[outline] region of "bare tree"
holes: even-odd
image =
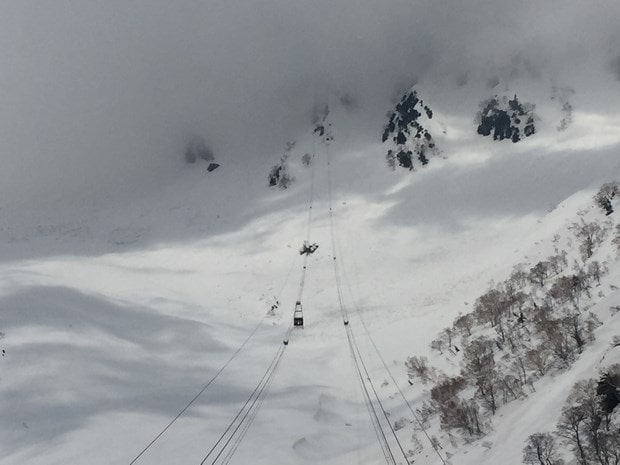
[[[507,341],[512,351],[517,351],[521,347],[525,346],[525,337],[524,333],[527,333],[527,328],[523,324],[525,321],[522,315],[517,318],[517,324],[510,324],[505,328],[504,333],[505,341]]]
[[[502,399],[504,404],[508,403],[511,399],[514,400],[523,396],[524,395],[521,381],[520,377],[516,377],[510,373],[499,377],[498,381],[498,389],[502,395]]]
[[[526,354],[526,359],[528,367],[536,372],[540,377],[544,376],[547,372],[550,366],[551,360],[551,353],[544,344],[534,349],[529,350]]]
[[[471,436],[482,434],[482,427],[480,417],[479,408],[476,402],[472,399],[468,401],[459,398],[458,393],[466,387],[467,383],[463,377],[456,377],[454,378],[445,378],[436,384],[431,390],[431,397],[439,412],[441,427],[445,430],[456,429],[461,429],[466,432]]]
[[[554,283],[549,290],[548,295],[553,299],[559,303],[572,303],[576,310],[577,308],[578,310],[581,294],[589,289],[588,281],[586,277],[577,274],[569,276],[562,276],[556,279]]]
[[[592,279],[596,281],[598,286],[600,286],[600,280],[602,276],[608,272],[608,268],[603,264],[596,260],[593,261],[588,264],[588,273]]]
[[[431,390],[431,399],[440,404],[445,402],[446,400],[456,396],[467,384],[466,379],[460,376],[455,377],[443,377]]]
[[[549,307],[538,307],[534,314],[534,323],[536,330],[539,334],[546,342],[546,347],[549,347],[555,357],[566,369],[570,366],[574,360],[574,352],[570,336],[564,329],[562,325],[562,320],[553,317]]]
[[[567,444],[571,446],[579,465],[597,464],[604,465],[620,465],[620,426],[614,423],[614,418],[611,414],[620,401],[615,399],[619,392],[613,384],[610,390],[606,389],[606,379],[613,370],[617,370],[618,380],[620,384],[620,366],[611,366],[610,372],[602,374],[600,382],[593,379],[582,380],[574,385],[567,400],[567,404],[562,410],[562,414],[557,426],[558,435],[564,438]],[[612,404],[607,404],[609,398],[606,394],[611,394]]]
[[[480,324],[490,323],[493,328],[498,322],[500,318],[503,318],[509,309],[509,303],[505,294],[501,291],[497,289],[491,289],[476,300],[474,307],[474,316]]]
[[[620,461],[620,428],[611,421],[607,421],[604,398],[599,392],[600,383],[593,379],[587,379],[575,384],[567,400],[568,406],[563,409],[562,416],[558,425],[558,431],[571,445],[580,464],[595,463],[602,465],[618,465]]]
[[[474,324],[473,317],[470,313],[465,315],[459,315],[454,321],[453,326],[456,331],[460,332],[463,337],[468,337],[472,335],[472,329]]]
[[[602,242],[605,238],[606,234],[606,230],[604,229],[596,222],[586,223],[582,216],[580,223],[573,223],[568,229],[572,229],[576,237],[581,240],[579,248],[582,260],[585,261],[593,256],[594,251]]]
[[[577,402],[586,414],[585,427],[586,436],[588,443],[588,451],[591,458],[603,465],[608,465],[608,462],[603,455],[601,448],[599,431],[602,425],[603,419],[603,412],[601,408],[601,403],[597,391],[597,383],[593,378],[576,383],[572,390],[573,402]]]
[[[612,214],[614,211],[612,201],[620,191],[620,185],[616,182],[611,182],[602,185],[600,189],[597,193],[594,198],[595,203],[608,215]]]
[[[442,428],[448,430],[456,428],[464,430],[470,435],[478,435],[482,433],[482,430],[478,405],[473,399],[468,401],[459,398],[458,393],[466,387],[467,383],[463,377],[456,377],[454,378],[444,378],[431,389],[431,398],[438,409]]]
[[[551,264],[547,261],[539,261],[535,266],[531,268],[529,274],[529,278],[532,283],[537,284],[540,288],[544,287],[546,281],[550,274],[551,268],[552,270]]]
[[[493,349],[493,343],[488,339],[480,337],[474,340],[464,349],[464,358],[465,366],[463,369],[463,375],[475,385],[479,394],[485,401],[492,413],[495,414],[497,407],[497,384],[498,374],[496,370]]]
[[[517,374],[521,386],[525,386],[528,382],[527,369],[527,359],[526,359],[520,355],[517,355],[512,363],[511,370],[512,372]]]
[[[421,356],[422,357],[412,356],[413,357],[408,357],[405,363],[408,373],[410,379],[417,377],[424,383],[430,380],[434,377],[434,369],[428,365],[428,358]]]
[[[523,462],[533,465],[560,465],[564,463],[558,456],[554,436],[549,433],[536,433],[529,436],[526,442],[526,446],[523,450]]]
[[[617,425],[611,425],[611,427],[605,430],[599,432],[599,444],[602,456],[606,461],[605,465],[620,465],[620,427]]]
[[[482,434],[482,427],[478,405],[474,399],[466,400],[459,400],[455,406],[453,413],[454,423],[455,427],[461,428],[468,432],[471,436]]]
[[[620,224],[616,226],[616,230],[615,235],[612,241],[613,244],[617,246],[618,251],[620,252]]]
[[[520,266],[516,266],[511,273],[508,279],[516,288],[523,288],[529,281],[528,273],[522,270]]]
[[[584,330],[581,317],[579,313],[574,313],[565,317],[561,321],[562,325],[566,332],[573,339],[578,352],[581,353],[586,342],[584,335]]]
[[[562,251],[553,256],[548,257],[547,261],[550,267],[550,271],[554,274],[557,275],[563,272],[568,265],[567,258],[567,253],[564,249]]]
[[[586,450],[586,426],[585,424],[587,416],[585,411],[580,405],[568,405],[562,409],[562,413],[557,426],[558,435],[565,439],[568,445],[570,445],[580,465],[589,465]]]

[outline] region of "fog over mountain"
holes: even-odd
[[[546,449],[545,465],[610,464],[620,453],[620,2],[616,0],[110,0],[0,1],[0,412],[0,465],[150,465],[251,463],[255,465],[366,465],[387,464],[452,465],[543,464],[540,446]],[[588,416],[586,446],[570,431],[586,417],[571,414],[578,404]]]
[[[497,79],[505,90],[514,79],[573,87],[594,113],[616,112],[605,105],[620,88],[620,77],[613,64],[620,51],[620,33],[615,22],[620,15],[620,4],[615,0],[579,1],[487,1],[323,0],[296,3],[288,0],[244,1],[188,1],[80,2],[61,0],[51,5],[44,2],[5,2],[0,8],[0,38],[3,50],[0,60],[0,155],[2,159],[2,195],[4,202],[103,193],[114,185],[117,192],[132,196],[133,178],[151,179],[154,187],[179,167],[180,154],[187,139],[197,134],[207,139],[221,161],[259,156],[267,159],[307,124],[313,104],[329,96],[347,96],[356,115],[361,138],[375,139],[369,128],[381,121],[392,100],[413,84],[438,88],[439,98],[448,103],[437,109],[471,119],[476,108],[468,104],[464,88]]]

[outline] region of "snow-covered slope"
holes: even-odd
[[[270,167],[258,158],[230,160],[213,173],[181,167],[153,189],[150,182],[126,203],[122,199],[62,198],[62,208],[54,209],[54,199],[43,199],[40,205],[8,205],[0,227],[0,346],[5,352],[0,365],[0,464],[128,464],[216,373],[277,300],[281,302],[273,315],[267,316],[254,337],[203,395],[136,463],[151,464],[199,463],[255,386],[281,343],[294,307],[302,263],[298,250],[305,235],[311,169],[300,164],[301,155],[316,151],[312,238],[321,246],[309,259],[304,295],[305,329],[295,330],[269,394],[232,462],[261,464],[371,464],[383,461],[355,376],[340,315],[330,252],[326,148],[313,140],[311,128],[298,139],[290,163],[296,182],[287,190],[268,190],[265,180]],[[482,140],[471,130],[472,122],[444,117],[445,134],[437,139],[444,155],[416,173],[387,170],[379,140],[382,124],[378,118],[376,143],[353,140],[355,119],[346,109],[334,103],[330,117],[336,141],[331,144],[334,218],[345,300],[360,348],[392,421],[407,419],[398,434],[417,464],[440,463],[426,439],[417,429],[363,329],[360,313],[402,390],[416,408],[424,400],[423,389],[409,386],[404,361],[409,355],[426,354],[439,364],[447,362],[430,351],[429,344],[460,313],[467,312],[492,281],[505,279],[515,264],[546,256],[552,238],[586,206],[602,182],[620,178],[618,121],[610,117],[602,126],[593,114],[575,111],[572,131],[545,132],[515,145]],[[526,435],[553,427],[571,384],[594,373],[618,326],[618,314],[604,317],[596,339],[569,370],[537,383],[535,392],[502,408],[493,421],[493,431],[481,442],[453,447],[435,430],[453,464],[519,463]],[[620,279],[620,268],[612,249],[608,249],[610,274],[605,277],[605,298],[598,303],[601,312],[620,303],[617,289],[609,288]],[[439,120],[442,106],[434,105]]]

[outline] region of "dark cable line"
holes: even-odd
[[[342,274],[351,295],[354,307],[362,323],[363,327],[380,359],[383,366],[395,385],[401,397],[431,445],[433,449],[444,465],[446,465],[446,462],[435,443],[430,437],[426,429],[411,405],[405,396],[379,350],[362,316],[358,306],[355,302],[351,285],[347,276],[346,271],[343,266]],[[336,245],[334,229],[332,202],[332,187],[331,182],[329,145],[328,148],[328,182],[329,204],[330,226],[334,266],[336,278],[336,284],[341,305],[343,300],[341,295],[342,291],[342,285],[339,274],[339,268],[337,264],[335,251]],[[343,312],[343,317],[347,326],[347,330],[351,332],[352,341],[357,350],[369,383],[385,416],[391,430],[407,463],[409,463],[405,453],[388,418],[387,414],[377,393],[367,370],[356,341],[354,335],[347,324],[348,320],[348,312]]]
[[[310,245],[310,235],[312,220],[315,179],[315,166],[316,148],[313,136],[313,153],[311,159],[311,178],[310,191],[308,205],[308,213],[306,231],[306,244]],[[309,254],[307,252],[304,256],[302,272],[298,293],[297,301],[301,302],[304,288]]]
[[[393,436],[404,458],[406,463],[409,464],[409,461],[401,443],[393,427],[388,414],[384,407],[382,402],[370,377],[370,375],[364,361],[359,352],[359,348],[355,339],[353,332],[349,329],[355,347],[358,352],[362,366],[366,375],[368,381],[376,398],[380,408],[392,433]]]
[[[443,464],[446,465],[446,462],[435,443],[431,438],[426,429],[400,387],[384,359],[369,330],[358,306],[355,301],[350,283],[345,272],[344,271],[343,275],[349,289],[356,312],[369,339],[384,367],[398,391],[401,397],[426,437]]]
[[[374,428],[375,421],[379,431],[378,438],[379,442],[387,462],[396,465],[396,460],[390,446],[369,393],[366,384],[366,380],[370,385],[379,406],[383,413],[404,458],[407,465],[409,462],[400,442],[390,422],[387,414],[369,375],[349,324],[348,313],[344,304],[342,285],[336,257],[335,230],[333,218],[332,193],[331,170],[331,156],[329,148],[329,144],[326,144],[327,160],[328,194],[330,227],[332,250],[332,259],[334,266],[335,279],[340,308],[350,349],[352,353],[356,371],[362,385],[365,396],[370,404],[372,411],[371,420]],[[366,373],[366,379],[365,379],[359,364],[361,363]]]
[[[266,318],[268,314],[265,314],[253,330],[224,364],[215,374],[203,387],[179,412],[139,453],[128,465],[132,465],[151,447],[156,443],[159,439],[194,403],[209,387],[238,355],[258,330]]]
[[[254,408],[258,400],[264,397],[268,391],[268,385],[269,387],[277,371],[286,346],[282,344],[282,349],[272,369],[267,378],[263,383],[259,391],[239,423],[233,431],[227,441],[225,442],[220,451],[215,457],[212,463],[214,465],[226,449],[244,423],[246,419],[251,412],[254,412],[258,413],[258,410]],[[249,429],[250,423],[246,422]],[[232,458],[233,450],[229,458]],[[205,462],[203,461],[201,465]]]
[[[383,454],[388,464],[395,464],[396,462],[382,427],[380,420],[373,403],[365,381],[361,371],[357,357],[350,338],[348,328],[346,328],[347,340],[348,338],[350,352],[353,360],[355,369],[358,377],[364,398],[364,402],[369,413],[373,427]]]
[[[203,465],[212,453],[216,450],[218,446],[227,434],[233,427],[237,420],[242,414],[257,392],[265,379],[275,365],[276,361],[284,351],[286,347],[285,345],[281,344],[275,354],[271,362],[258,383],[241,408],[215,443],[205,456],[201,462],[201,465]]]
[[[259,399],[257,407],[253,411],[245,425],[222,462],[222,465],[227,465],[240,445],[242,441],[245,437],[250,427],[257,415],[266,397],[266,395]],[[272,377],[267,388],[267,392],[269,391],[270,385],[273,380]]]
[[[224,364],[220,368],[215,374],[202,388],[178,413],[133,459],[128,465],[132,465],[136,463],[140,457],[146,453],[167,431],[196,401],[209,387],[238,355],[262,325],[269,314],[269,310],[259,321],[255,327],[247,337]],[[277,295],[281,295],[289,280],[295,262],[293,261],[286,274],[284,283]]]
[[[203,459],[200,465],[204,465],[208,458],[210,457],[233,427],[241,415],[243,415],[238,423],[215,457],[212,463],[213,465],[220,458],[226,449],[234,439],[233,445],[229,450],[224,458],[225,463],[229,462],[239,446],[257,414],[260,407],[268,391],[288,344],[289,339],[295,322],[291,321],[284,338],[285,343],[281,345],[261,379],[240,410]],[[311,160],[312,170],[307,222],[306,237],[307,242],[309,242],[312,219],[312,210],[314,195],[315,173],[315,161],[316,149],[314,148]],[[301,301],[305,284],[308,258],[309,254],[305,254],[299,288],[297,301]],[[234,437],[242,426],[241,433]]]

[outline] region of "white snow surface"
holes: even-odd
[[[265,160],[231,160],[210,174],[193,166],[175,173],[158,188],[124,202],[88,197],[61,200],[62,210],[50,198],[37,205],[6,207],[0,226],[0,347],[6,351],[0,362],[0,465],[127,465],[212,377],[254,328],[277,297],[281,303],[274,316],[267,317],[253,339],[196,403],[136,463],[147,465],[199,464],[257,383],[281,343],[293,312],[302,262],[297,250],[305,238],[310,171],[297,162],[302,154],[313,150],[310,132],[299,139],[291,162],[296,181],[288,191],[267,189]],[[380,144],[357,147],[349,138],[350,115],[336,106],[331,116],[336,141],[331,145],[338,258],[343,271],[345,300],[363,356],[392,421],[410,417],[363,330],[360,313],[408,400],[418,407],[428,386],[408,386],[404,360],[410,355],[426,355],[437,365],[454,363],[430,352],[429,342],[460,313],[471,311],[474,300],[494,281],[505,279],[514,265],[547,256],[553,235],[566,232],[579,210],[591,208],[593,195],[602,182],[620,178],[620,121],[608,116],[603,126],[594,115],[576,112],[573,130],[539,134],[519,144],[497,143],[471,135],[470,121],[449,121],[447,134],[437,138],[444,154],[416,173],[387,170]],[[310,258],[303,300],[306,328],[294,331],[271,390],[232,463],[272,464],[375,464],[383,461],[353,369],[340,316],[330,252],[326,152],[318,144],[311,240],[321,246]],[[525,438],[534,432],[552,430],[573,382],[595,375],[603,365],[620,361],[620,349],[609,351],[610,338],[620,333],[620,314],[609,315],[608,306],[620,305],[620,293],[609,286],[620,283],[620,267],[614,249],[604,250],[611,273],[604,278],[605,297],[595,308],[603,321],[596,338],[570,370],[542,379],[528,398],[503,406],[492,420],[494,430],[481,440],[455,448],[434,429],[453,465],[519,464]],[[418,465],[441,463],[425,438],[416,431],[424,449],[412,457]],[[413,449],[414,423],[408,421],[398,433],[407,449]],[[610,218],[618,225],[618,211]]]

